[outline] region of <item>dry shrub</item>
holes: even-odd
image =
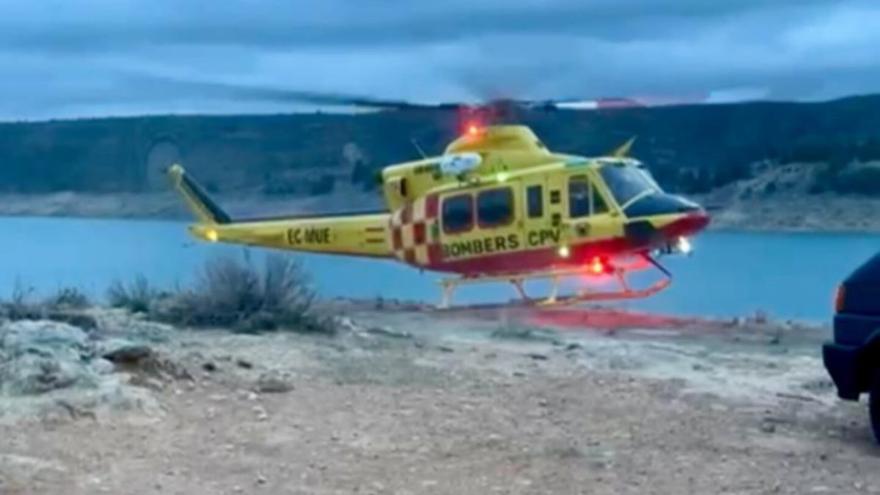
[[[134,313],[140,312],[145,313],[149,311],[152,303],[162,295],[158,290],[151,285],[145,276],[138,275],[127,283],[117,280],[112,283],[108,289],[106,294],[107,300],[111,307],[120,308],[124,308]]]
[[[45,299],[44,303],[48,306],[53,308],[74,309],[83,309],[92,306],[91,301],[88,295],[80,289],[75,287],[62,287]]]
[[[42,308],[33,299],[34,289],[23,284],[20,279],[16,279],[10,298],[4,301],[0,301],[0,316],[4,317],[10,320],[23,320],[27,319],[32,320],[39,319],[42,315]]]
[[[63,287],[47,297],[41,299],[36,297],[34,290],[17,281],[9,299],[0,300],[0,320],[5,319],[14,321],[23,320],[49,320],[67,323],[85,330],[91,330],[98,327],[98,321],[85,310],[91,306],[91,299],[81,290],[74,287]]]
[[[306,332],[332,333],[334,329],[329,318],[324,317],[312,308],[315,295],[307,275],[295,259],[278,255],[268,255],[262,270],[249,261],[240,261],[232,257],[217,257],[206,262],[193,288],[176,293],[153,308],[153,316],[160,320],[179,325],[197,327],[224,327],[249,332],[281,329]]]

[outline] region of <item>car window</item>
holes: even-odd
[[[467,231],[472,229],[473,225],[473,199],[471,194],[463,194],[444,198],[442,206],[442,220],[444,232],[449,233],[458,233]]]
[[[477,194],[477,210],[478,222],[481,228],[488,228],[501,226],[509,224],[513,218],[513,196],[511,187],[502,187],[483,191]]]

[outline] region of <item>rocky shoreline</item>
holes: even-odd
[[[322,301],[322,310],[334,314],[335,333],[298,333],[295,328],[258,333],[176,327],[151,321],[143,314],[97,307],[68,311],[67,317],[0,322],[0,493],[129,493],[457,493],[579,493],[588,485],[591,493],[879,493],[880,483],[863,406],[837,402],[816,350],[828,330],[774,322],[759,316],[728,321],[685,320],[591,308],[558,312],[503,308],[442,312],[401,302]]]

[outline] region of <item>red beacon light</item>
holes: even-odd
[[[593,275],[600,275],[605,274],[609,272],[609,265],[601,258],[595,255],[589,262],[587,266],[588,272]]]
[[[466,127],[466,132],[469,136],[473,137],[477,137],[481,132],[481,127],[476,123],[471,122],[473,123],[469,123]]]

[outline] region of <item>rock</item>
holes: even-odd
[[[123,339],[114,339],[100,344],[100,355],[105,359],[115,364],[116,368],[131,372],[148,375],[163,381],[175,380],[193,380],[192,374],[183,366],[172,360],[162,356],[155,352],[149,345],[133,343]]]
[[[164,324],[151,321],[135,320],[127,322],[124,330],[125,334],[133,339],[155,343],[159,343],[168,341],[170,337],[175,331],[174,327]]]
[[[566,351],[572,351],[582,349],[583,347],[581,344],[577,343],[569,343],[565,348]]]
[[[260,375],[256,383],[256,390],[261,393],[285,393],[294,389],[294,387],[289,376],[275,371],[270,371]]]
[[[542,360],[540,361],[548,360],[548,356],[543,354],[537,353],[530,353],[526,355],[533,360]]]
[[[408,339],[413,337],[411,333],[404,331],[400,330],[396,330],[388,327],[371,327],[366,330],[368,334],[376,335],[393,338]]]
[[[557,345],[561,343],[555,331],[517,326],[503,326],[493,330],[490,336],[497,339],[518,340],[547,343]]]
[[[54,390],[78,385],[94,387],[98,380],[98,375],[88,364],[93,355],[93,351],[87,340],[86,334],[80,329],[65,323],[42,320],[37,321],[18,321],[0,325],[0,370],[0,392],[11,395],[22,395],[41,394]]]
[[[345,317],[337,317],[333,319],[337,328],[341,330],[346,331],[353,333],[361,333],[365,330],[361,326],[355,323],[351,318]]]
[[[91,361],[90,366],[93,371],[99,375],[108,375],[114,372],[115,368],[114,364],[110,361],[106,359],[102,358],[98,358]]]
[[[435,348],[439,351],[447,353],[453,353],[454,351],[454,349],[450,347],[444,346],[440,345],[442,346],[438,346]]]
[[[99,343],[99,354],[105,359],[117,364],[133,364],[153,356],[153,352],[150,346],[143,344],[138,344],[122,339],[113,339]]]
[[[202,364],[202,369],[205,371],[210,372],[214,372],[218,369],[215,363],[209,361]]]
[[[771,422],[766,421],[762,423],[761,427],[761,431],[764,433],[768,434],[772,434],[776,432],[776,425]]]
[[[268,414],[266,410],[262,406],[258,405],[252,409],[256,416],[258,421],[264,421],[268,420]]]
[[[65,323],[87,331],[92,331],[97,329],[99,325],[97,320],[93,315],[80,311],[55,310],[47,314],[47,318],[53,321]]]
[[[235,362],[238,367],[245,369],[251,369],[253,368],[253,364],[251,362],[241,358],[238,358]]]
[[[42,356],[35,354],[26,354],[5,363],[0,368],[0,382],[5,393],[12,395],[26,395],[41,394],[54,390],[70,387],[80,382],[93,385],[97,382],[96,375],[82,364],[72,360],[54,355]]]
[[[18,354],[41,348],[74,348],[84,351],[88,349],[88,335],[81,329],[62,322],[43,320],[22,320],[4,324],[0,329],[0,347],[12,354]]]

